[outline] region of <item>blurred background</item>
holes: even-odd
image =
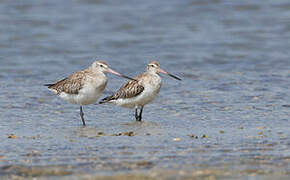
[[[290,4],[289,0],[238,1],[220,0],[193,0],[147,1],[127,0],[118,1],[110,0],[75,0],[71,1],[57,0],[0,0],[0,178],[82,178],[142,179],[209,178],[248,178],[261,179],[270,178],[288,179],[290,174],[290,148],[289,131],[290,99],[289,94],[290,78]],[[87,128],[82,128],[77,105],[68,104],[47,90],[43,85],[63,78],[76,71],[86,68],[96,59],[103,59],[114,69],[132,77],[144,71],[147,63],[154,59],[159,61],[162,68],[182,78],[182,83],[163,76],[163,85],[159,97],[144,109],[144,123],[135,123],[133,110],[107,105],[90,105],[84,107],[87,124]],[[125,80],[109,75],[109,82],[103,97],[117,90]],[[134,137],[116,134],[134,131]]]

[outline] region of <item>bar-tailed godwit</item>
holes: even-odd
[[[126,78],[133,80],[132,78],[128,77],[117,72],[109,68],[106,62],[102,61],[95,61],[92,65],[85,69],[74,73],[67,77],[53,84],[46,84],[46,86],[60,97],[65,100],[73,104],[80,104],[80,116],[84,127],[85,125],[84,114],[82,108],[83,105],[88,105],[96,102],[105,88],[107,84],[107,77],[105,73],[110,73]]]
[[[156,61],[151,61],[147,66],[146,72],[139,75],[134,78],[136,81],[131,80],[126,83],[114,94],[105,98],[99,102],[100,104],[105,103],[111,103],[127,108],[135,108],[135,115],[136,121],[142,121],[142,114],[144,106],[152,101],[158,94],[160,90],[161,86],[161,78],[158,73],[166,74],[178,80],[182,80],[181,79],[161,69],[159,63]],[[138,112],[139,107],[140,109],[139,115]]]

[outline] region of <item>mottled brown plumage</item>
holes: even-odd
[[[98,62],[107,66],[109,65],[103,60],[99,60]]]
[[[113,70],[108,67],[107,63],[101,60],[102,61],[95,61],[92,65],[85,69],[74,73],[66,78],[63,79],[53,84],[46,84],[46,86],[60,97],[65,100],[71,103],[80,105],[80,116],[84,126],[85,126],[84,114],[82,110],[82,106],[92,104],[96,102],[105,88],[107,84],[107,77],[105,73],[111,73],[125,78],[132,79]]]
[[[144,88],[140,83],[141,77],[142,79],[143,74],[136,76],[134,79],[138,81],[131,80],[127,81],[116,93],[111,96],[107,97],[100,102],[102,103],[107,102],[112,100],[116,100],[120,98],[124,99],[129,98],[135,97],[139,95],[144,89]]]
[[[147,64],[149,65],[153,64],[157,66],[155,67],[160,67],[160,64],[155,60],[153,61],[152,61],[149,63]]]
[[[80,71],[73,73],[73,74],[66,78],[55,83],[47,87],[50,89],[51,89],[55,90],[57,94],[60,94],[62,92],[64,92],[70,94],[78,94],[79,90],[83,87],[85,78],[86,76],[85,74],[89,72],[81,71]]]
[[[162,82],[161,78],[159,74],[160,73],[166,74],[178,80],[182,80],[181,79],[167,72],[160,68],[160,64],[156,61],[151,61],[146,68],[146,72],[143,73],[134,78],[138,81],[129,81],[122,86],[116,93],[103,99],[100,103],[111,103],[127,108],[135,108],[135,117],[137,121],[141,121],[143,109],[145,105],[153,101],[157,96],[160,90]],[[138,113],[138,109],[140,109],[139,115]]]

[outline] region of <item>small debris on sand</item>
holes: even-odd
[[[208,137],[205,133],[204,135],[203,133],[202,138],[208,138]]]
[[[134,136],[134,131],[133,133],[132,131],[128,133],[128,136]]]
[[[108,135],[110,136],[134,136],[135,135],[133,131],[128,131],[130,132],[124,132],[113,134]]]
[[[8,138],[13,139],[17,138],[19,137],[13,134],[9,134],[8,137]]]
[[[173,141],[176,142],[181,140],[181,138],[173,138]]]
[[[31,152],[26,154],[26,156],[31,157],[40,156],[41,155],[40,151],[35,150]]]
[[[188,136],[192,138],[198,139],[198,136],[197,136],[193,134],[189,134]]]

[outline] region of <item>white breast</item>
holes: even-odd
[[[107,83],[107,78],[100,78],[96,79],[95,77],[88,77],[86,80],[84,85],[82,89],[80,90],[79,90],[78,94],[68,94],[64,92],[60,93],[60,95],[59,96],[64,99],[71,103],[75,104],[86,105],[95,103],[101,95],[105,88]]]

